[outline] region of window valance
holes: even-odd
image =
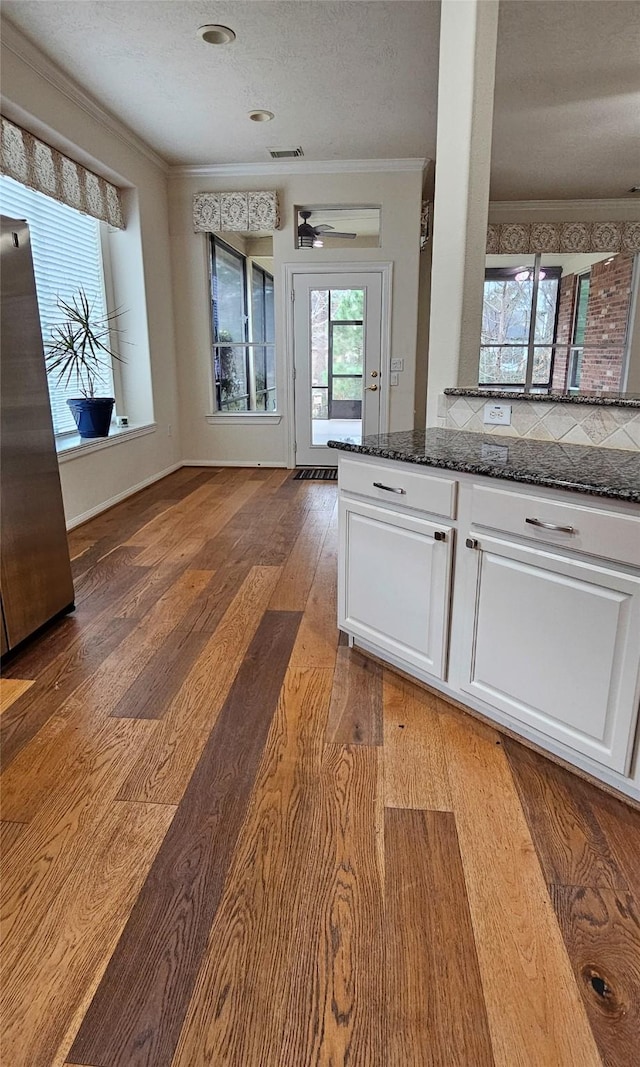
[[[106,222],[119,229],[125,228],[118,188],[6,119],[1,117],[1,138],[0,171],[21,183],[84,213]]]
[[[500,224],[488,224],[486,254],[564,253],[617,252],[625,251],[633,253],[640,251],[640,221],[613,222],[504,223]]]
[[[195,232],[245,232],[268,231],[280,228],[280,221],[277,192],[273,191],[250,191],[246,192],[211,192],[195,194],[193,200],[193,223]]]

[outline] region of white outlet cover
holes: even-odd
[[[491,424],[496,425],[511,425],[511,417],[512,405],[503,403],[488,403],[484,405],[483,423],[487,425]]]

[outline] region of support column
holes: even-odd
[[[499,0],[442,0],[439,61],[438,109],[433,232],[433,251],[427,393],[427,426],[437,426],[437,401],[444,388],[456,385],[473,386],[477,384],[488,212],[496,50]]]

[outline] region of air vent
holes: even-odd
[[[304,155],[303,150],[300,146],[296,148],[286,148],[284,149],[268,148],[271,158],[275,159],[294,158],[298,158]]]

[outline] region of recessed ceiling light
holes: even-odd
[[[209,44],[216,45],[223,45],[231,43],[236,39],[236,35],[234,31],[228,27],[216,24],[210,24],[199,27],[197,31],[198,36],[204,41]]]
[[[253,110],[247,114],[252,121],[261,123],[271,121],[274,117],[274,113],[266,110],[259,109],[257,110]]]

